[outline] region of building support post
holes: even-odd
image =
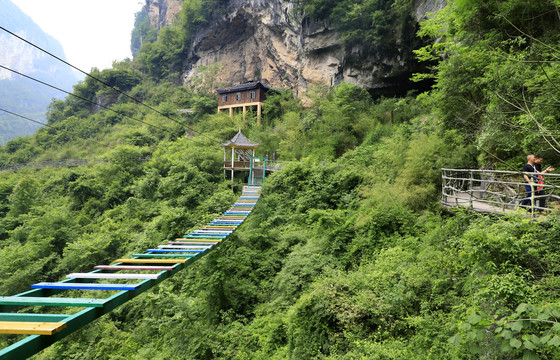
[[[230,107],[229,110],[229,114],[230,118],[233,117],[233,107]]]
[[[226,178],[227,174],[226,166],[227,158],[227,152],[225,146],[224,148],[224,179]]]
[[[262,106],[261,103],[258,103],[257,106],[257,125],[261,125]]]

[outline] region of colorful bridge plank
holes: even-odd
[[[132,263],[151,264],[172,264],[185,263],[189,260],[183,259],[118,259],[113,262],[126,263]]]
[[[98,265],[93,268],[97,270],[118,271],[169,271],[174,270],[175,266],[141,266],[121,265]]]
[[[4,321],[0,321],[0,334],[15,334],[38,335],[52,335],[67,327],[66,323],[60,322],[24,322]]]
[[[190,245],[197,246],[195,245],[208,246],[213,246],[217,244],[218,244],[218,242],[208,241],[203,242],[197,241],[189,241],[185,239],[186,240],[180,241],[169,241],[168,244],[171,245]]]
[[[208,242],[217,243],[222,242],[222,239],[218,238],[201,238],[193,237],[189,239],[187,238],[178,238],[174,241],[187,241],[193,243],[199,242],[202,243],[210,243]]]
[[[80,279],[134,279],[138,280],[155,279],[159,278],[160,274],[124,274],[102,273],[71,273],[66,276],[67,278]]]
[[[147,249],[146,251],[150,253],[201,253],[205,251],[206,250],[188,249],[175,250],[173,249]]]
[[[63,314],[44,314],[22,313],[0,313],[0,321],[5,321],[14,322],[12,321],[21,322],[64,322],[69,315]]]
[[[222,236],[204,235],[196,236],[198,235],[186,235],[182,238],[185,239],[195,240],[198,239],[207,239],[218,240],[222,240],[226,238],[226,236]]]
[[[0,297],[0,305],[21,306],[52,306],[75,307],[103,307],[105,303],[106,299],[77,298],[67,298],[45,297],[32,297],[14,296],[12,297]]]
[[[42,283],[33,284],[30,288],[37,289],[63,289],[86,290],[136,290],[139,284],[109,284],[87,283],[76,283],[54,282],[40,282]]]
[[[214,245],[158,245],[158,248],[163,249],[175,249],[173,248],[180,249],[208,249],[212,247]]]
[[[187,235],[189,236],[194,236],[201,237],[210,236],[214,236],[220,238],[225,238],[231,234],[218,233],[214,233],[210,232],[200,233],[192,232]]]
[[[185,258],[185,261],[188,261],[188,258],[191,258],[197,256],[196,254],[133,254],[133,256],[139,260],[150,259],[164,258],[176,260],[180,258]]]
[[[227,236],[231,235],[231,232],[223,232],[220,230],[208,230],[205,232],[194,232],[189,234],[200,235],[219,236]]]

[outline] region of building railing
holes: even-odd
[[[266,160],[266,171],[277,171],[282,170],[282,166],[291,162],[287,161],[276,161]],[[234,168],[238,168],[249,169],[250,167],[250,161],[234,161]],[[224,161],[224,169],[232,169],[232,161]],[[263,165],[256,165],[254,164],[253,168],[256,169],[262,170]]]
[[[525,173],[533,180],[536,173],[528,173],[508,171],[465,169],[442,169],[442,205],[450,207],[469,207],[476,211],[483,212],[503,212],[514,211],[520,208],[526,209],[532,214],[539,212],[548,212],[560,202],[560,174],[536,174],[541,177],[535,182],[530,185],[524,178]]]
[[[234,161],[232,167],[232,162],[230,161],[224,161],[224,168],[229,168],[227,169],[236,168],[244,168],[249,169],[250,165],[250,161]]]

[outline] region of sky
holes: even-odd
[[[121,60],[132,57],[130,47],[131,33],[134,25],[135,13],[139,11],[145,3],[145,0],[12,0],[20,9],[33,19],[36,24],[40,26],[42,30],[59,41],[64,49],[66,57],[69,63],[87,72],[93,67],[100,69],[110,68],[114,60]]]

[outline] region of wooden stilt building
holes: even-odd
[[[218,89],[217,91],[219,95],[218,102],[218,113],[224,110],[228,110],[230,117],[232,117],[235,109],[242,109],[244,119],[248,109],[256,108],[257,118],[257,125],[261,123],[262,108],[263,104],[266,99],[266,93],[271,88],[259,82],[251,82],[224,89]]]

